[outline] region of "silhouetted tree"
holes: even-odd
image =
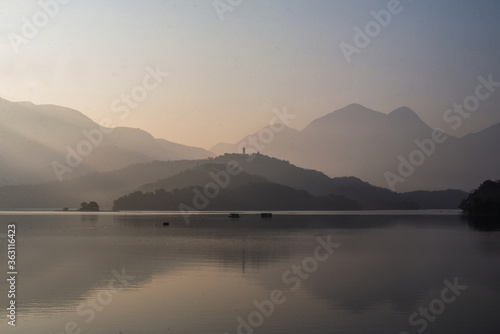
[[[97,202],[93,201],[89,203],[85,202],[82,202],[80,205],[80,209],[79,207],[78,211],[100,211],[100,208]]]
[[[500,181],[496,181],[487,180],[480,185],[479,188],[474,191],[469,195],[467,199],[464,200],[457,206],[465,212],[470,213],[500,213]]]

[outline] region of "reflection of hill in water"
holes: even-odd
[[[151,216],[77,215],[0,217],[2,225],[14,221],[18,223],[18,243],[23,255],[20,270],[23,274],[19,289],[23,291],[18,303],[51,309],[79,303],[96,289],[105,288],[112,277],[111,270],[125,268],[127,274],[137,277],[131,283],[131,289],[143,287],[155,277],[172,275],[185,269],[194,270],[208,266],[216,270],[237,273],[253,280],[267,289],[288,288],[281,280],[282,273],[294,264],[299,265],[304,258],[312,255],[317,244],[316,237],[331,234],[333,241],[341,244],[341,248],[304,283],[303,289],[332,305],[339,303],[353,310],[364,310],[385,301],[398,309],[404,309],[437,286],[446,278],[465,277],[475,273],[483,273],[484,286],[498,290],[497,274],[484,267],[484,262],[473,260],[489,250],[484,248],[481,239],[478,247],[478,235],[470,233],[457,216],[340,216],[275,216],[270,220],[261,220],[259,215],[244,215],[236,220],[214,215],[191,216],[189,226],[181,216]],[[498,235],[487,244],[499,250]],[[161,224],[168,219],[170,226],[165,228]]]
[[[461,217],[462,221],[468,225],[470,229],[475,231],[480,232],[478,239],[478,244],[480,249],[487,257],[492,258],[496,257],[500,255],[500,243],[498,239],[498,235],[500,230],[500,216],[496,215],[479,215],[462,215]]]
[[[471,229],[488,232],[489,231],[500,231],[500,215],[474,214],[462,215],[462,220],[466,221]]]

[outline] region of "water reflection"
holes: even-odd
[[[478,233],[468,228],[460,216],[398,216],[390,215],[368,216],[274,216],[272,220],[261,220],[258,215],[245,215],[239,220],[231,220],[222,215],[193,216],[187,226],[182,216],[144,215],[95,215],[0,216],[0,228],[5,230],[7,222],[14,221],[18,224],[18,246],[22,255],[19,265],[20,277],[18,302],[24,319],[15,333],[28,333],[34,327],[57,331],[68,319],[83,322],[75,310],[79,305],[107,291],[114,269],[135,277],[120,294],[113,294],[113,303],[106,307],[106,314],[85,327],[89,333],[137,333],[143,331],[150,333],[163,333],[167,322],[174,332],[235,332],[237,316],[251,313],[253,301],[268,298],[271,290],[280,289],[286,292],[289,301],[262,328],[261,332],[284,333],[329,333],[333,331],[343,333],[369,332],[384,333],[408,330],[408,315],[438,296],[444,279],[457,277],[470,287],[462,303],[453,306],[454,313],[427,332],[447,333],[450,323],[460,323],[462,329],[453,328],[454,332],[466,332],[476,327],[479,319],[486,332],[497,327],[493,310],[500,305],[500,251],[499,232]],[[320,264],[317,270],[301,281],[300,289],[292,292],[289,285],[282,280],[283,273],[312,255],[317,244],[316,237],[328,235],[341,246],[328,261]],[[167,220],[171,223],[167,228],[162,223]],[[1,262],[7,260],[2,252]]]
[[[496,215],[477,215],[479,214],[471,215],[464,215],[460,216],[464,222],[465,220],[471,228],[478,231],[488,232],[495,231],[500,231],[500,216]]]

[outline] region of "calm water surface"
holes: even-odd
[[[7,277],[6,234],[8,223],[17,223],[17,274],[16,290],[17,318],[15,328],[7,325],[7,283],[0,284],[2,317],[0,333],[100,333],[104,334],[173,333],[402,333],[500,333],[500,231],[482,226],[481,221],[469,221],[454,213],[403,215],[397,212],[358,215],[348,214],[323,215],[280,213],[269,219],[261,219],[259,215],[248,213],[237,219],[229,219],[226,214],[218,213],[190,216],[190,225],[178,214],[91,214],[30,212],[26,213],[1,213],[0,218],[0,267]],[[319,243],[318,238],[338,244],[331,256]],[[445,280],[462,286],[456,293],[446,290]],[[428,309],[427,318],[418,311]],[[161,226],[167,220],[171,226]],[[277,303],[269,302],[272,296]]]

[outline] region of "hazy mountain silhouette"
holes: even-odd
[[[123,167],[135,164],[157,161],[201,159],[214,156],[212,152],[155,138],[144,130],[119,127],[102,137],[102,144],[92,147],[92,153],[82,159],[82,163],[63,177],[74,181],[61,184],[50,183],[57,178],[51,165],[55,161],[65,164],[69,149],[76,150],[78,144],[89,139],[84,133],[99,128],[97,124],[80,112],[67,108],[49,105],[38,106],[28,102],[13,103],[5,100],[0,100],[0,186],[41,183],[39,189],[51,189],[56,192],[51,200],[29,195],[30,201],[17,203],[28,188],[8,188],[16,195],[9,199],[4,188],[0,193],[6,201],[1,206],[16,207],[29,204],[38,207],[71,206],[81,188],[87,190],[110,207],[113,200],[148,183],[169,177],[207,161],[183,161],[179,164],[168,164],[156,174],[142,176],[141,164],[128,169]],[[208,162],[222,165],[230,159],[238,159],[247,173],[264,177],[270,182],[308,191],[312,196],[323,196],[333,193],[352,192],[348,195],[366,208],[389,208],[405,206],[411,207],[416,201],[428,208],[431,203],[418,194],[401,196],[387,190],[388,185],[384,177],[386,170],[397,174],[400,155],[406,158],[417,148],[415,140],[430,139],[432,130],[409,108],[401,107],[387,115],[356,104],[352,104],[315,120],[301,131],[283,126],[270,143],[253,148],[249,141],[242,144],[220,144],[213,147],[214,151],[240,151],[244,146],[249,153],[259,151],[280,159],[269,159],[257,154],[254,160],[265,159],[258,163],[250,162],[242,155],[220,156]],[[436,145],[436,151],[402,183],[396,185],[397,191],[429,189],[472,188],[486,178],[497,178],[500,159],[497,154],[500,143],[500,123],[478,133],[459,138],[449,137],[445,143]],[[110,188],[101,192],[100,182],[107,178],[105,182]],[[462,196],[463,192],[448,193],[448,198]],[[178,183],[178,187],[189,187],[191,183]],[[140,176],[127,172],[135,169]],[[436,206],[442,207],[446,203],[439,201]],[[436,198],[440,197],[445,193],[437,193]],[[295,167],[286,160],[302,168]]]
[[[303,190],[299,190],[286,186],[264,181],[260,181],[227,188],[220,191],[219,195],[210,199],[206,198],[200,202],[203,206],[200,210],[254,210],[258,211],[267,210],[357,210],[361,208],[359,204],[340,195],[314,196]],[[150,193],[137,192],[121,197],[114,202],[113,210],[170,210],[175,211],[179,210],[181,203],[192,207],[184,211],[200,211],[192,205],[195,186],[181,189],[175,189],[171,192],[160,189]],[[242,176],[248,178],[246,172],[234,177],[235,181]]]
[[[103,210],[110,209],[114,201],[120,197],[138,191],[152,192],[158,189],[174,190],[198,186],[202,187],[209,182],[214,182],[209,172],[216,172],[224,169],[230,161],[236,161],[248,178],[231,178],[231,185],[236,186],[267,182],[305,191],[314,197],[341,195],[360,204],[363,209],[401,209],[456,208],[456,204],[468,195],[460,191],[411,194],[399,194],[383,188],[373,186],[354,177],[336,178],[332,179],[320,172],[301,168],[284,161],[259,154],[252,155],[226,154],[227,155],[201,160],[188,160],[164,162],[160,161],[132,165],[116,171],[96,173],[61,182],[56,181],[42,184],[0,187],[0,209],[27,208],[61,208],[66,207],[75,208],[83,201],[91,200],[98,202]],[[426,194],[434,195],[432,203],[428,203]]]
[[[202,186],[215,180],[210,176],[225,170],[225,165],[221,164],[216,164],[208,162],[204,164],[193,167],[175,175],[155,182],[146,184],[136,189],[141,192],[153,192],[159,189],[170,191],[194,186]],[[266,178],[256,175],[252,175],[245,172],[244,172],[231,179],[226,188],[231,188],[248,185],[254,183],[263,183],[268,182]]]
[[[45,182],[57,179],[52,164],[55,160],[62,164],[67,164],[68,146],[76,152],[78,144],[89,139],[84,135],[83,131],[94,133],[94,140],[99,145],[92,145],[92,153],[82,159],[82,163],[73,169],[71,173],[64,173],[63,178],[72,178],[84,175],[90,172],[98,172],[114,170],[136,163],[157,160],[170,160],[206,158],[215,155],[210,152],[202,149],[182,145],[169,142],[163,139],[156,139],[144,130],[119,127],[102,137],[102,142],[95,132],[100,126],[81,113],[72,109],[50,105],[37,105],[27,102],[12,102],[0,100],[0,166],[2,173],[0,180],[0,185],[25,184]]]
[[[226,153],[237,153],[236,150],[235,146],[234,144],[226,143],[219,143],[210,148],[210,151],[216,154],[217,155],[222,155]]]
[[[63,207],[76,208],[82,201],[93,200],[100,204],[102,210],[109,210],[112,206],[113,200],[136,189],[144,184],[153,182],[159,179],[174,175],[196,164],[196,160],[183,160],[167,162],[156,161],[131,165],[116,171],[94,173],[61,182],[55,181],[40,184],[26,185],[16,185],[0,187],[0,209],[35,208],[50,208],[54,209]]]
[[[227,154],[210,160],[211,163],[200,165],[179,174],[142,186],[136,190],[143,192],[153,192],[159,189],[170,191],[198,185],[202,187],[215,180],[208,174],[223,170],[225,165],[230,161],[237,161],[242,170],[250,174],[251,178],[232,178],[228,188],[237,187],[248,184],[261,182],[265,180],[278,184],[286,185],[292,188],[306,191],[314,196],[341,195],[360,204],[363,209],[456,209],[457,204],[467,196],[465,192],[458,190],[434,191],[419,191],[400,194],[383,188],[374,186],[355,177],[330,178],[321,172],[300,168],[287,162],[260,154],[249,156],[238,154]],[[256,175],[263,179],[253,179]]]
[[[432,129],[422,121],[418,115],[407,107],[399,108],[388,114],[380,113],[357,104],[353,104],[314,120],[301,131],[293,130],[275,134],[275,139],[259,151],[268,155],[287,160],[301,167],[319,170],[331,177],[356,176],[375,185],[388,188],[388,184],[384,176],[386,170],[398,175],[399,155],[408,160],[409,156],[414,150],[419,149],[415,142],[432,138]],[[423,164],[415,168],[415,172],[403,182],[395,185],[396,191],[409,191],[422,189],[435,190],[454,188],[469,190],[486,178],[498,178],[500,167],[500,123],[478,133],[459,138],[451,136],[443,143],[436,145],[435,152],[425,159]],[[237,144],[229,145],[215,145],[218,154],[225,152],[241,152]],[[252,148],[247,146],[247,153]]]
[[[274,149],[278,149],[284,152],[291,152],[296,150],[296,146],[295,139],[299,133],[296,129],[290,128],[280,123],[274,124],[274,128],[280,129],[278,132],[273,131],[271,126],[269,125],[263,128],[257,132],[249,135],[237,144],[219,143],[210,148],[210,151],[218,155],[222,155],[226,153],[242,153],[242,149],[245,148],[247,154],[262,152],[265,152],[267,155],[274,156],[280,152],[274,152]],[[271,130],[266,133],[275,133],[271,139],[272,145],[265,144],[259,142],[259,132],[265,130]],[[258,144],[254,147],[250,142],[250,140],[245,140],[249,137],[256,138]]]

